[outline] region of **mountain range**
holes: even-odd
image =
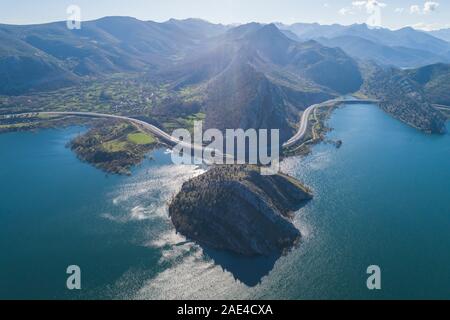
[[[408,27],[397,30],[392,30],[384,28],[372,28],[365,24],[356,24],[348,26],[337,25],[304,24],[298,23],[291,25],[277,24],[280,29],[289,31],[292,36],[299,40],[304,41],[313,39],[327,46],[336,47],[340,48],[353,57],[362,60],[371,60],[379,64],[405,68],[419,67],[424,65],[442,62],[450,62],[450,43],[430,33],[421,31]]]
[[[191,19],[182,21],[172,20],[162,23],[142,21],[128,17],[108,17],[93,21],[84,22],[81,29],[68,30],[65,21],[39,25],[18,26],[12,25],[0,25],[0,69],[2,73],[0,77],[0,93],[7,94],[17,94],[25,92],[31,89],[38,90],[52,89],[81,81],[82,76],[98,76],[111,73],[121,72],[140,71],[144,69],[155,69],[171,60],[183,55],[184,50],[197,45],[206,38],[222,32],[228,27],[208,23],[201,20]]]
[[[104,78],[116,73],[144,73],[147,80],[166,87],[172,92],[185,94],[183,98],[156,106],[153,112],[169,114],[175,109],[188,107],[206,113],[205,126],[217,128],[280,128],[282,139],[287,139],[295,130],[300,112],[310,105],[335,97],[356,92],[363,88],[367,94],[380,98],[389,98],[389,105],[384,108],[403,121],[426,131],[441,131],[443,122],[440,116],[423,103],[396,104],[405,82],[423,101],[444,104],[449,100],[446,91],[450,72],[446,62],[450,62],[450,43],[427,33],[408,28],[395,31],[363,25],[343,26],[339,25],[299,24],[288,25],[251,23],[238,26],[227,26],[196,19],[170,20],[162,23],[143,21],[128,17],[108,17],[83,23],[81,30],[69,30],[64,22],[24,26],[0,25],[0,94],[13,95],[52,90],[81,83],[89,79]],[[389,83],[390,87],[380,85],[377,81]]]
[[[432,35],[437,38],[450,42],[450,30],[448,27],[447,29],[443,29],[430,31],[428,33]]]
[[[274,24],[264,25],[253,23],[228,30],[224,34],[209,41],[203,49],[158,75],[160,79],[168,79],[178,87],[192,86],[200,90],[205,98],[203,108],[206,114],[206,126],[220,129],[233,128],[281,128],[282,139],[292,135],[299,112],[311,104],[344,94],[357,91],[363,82],[357,63],[340,49],[327,48],[314,41],[300,43],[290,39],[281,32]]]
[[[214,24],[198,19],[177,20],[173,19],[162,23],[143,21],[128,17],[107,17],[98,20],[83,22],[81,30],[69,30],[66,26],[66,22],[58,22],[39,25],[0,25],[0,94],[19,94],[31,89],[44,90],[77,83],[83,76],[97,76],[117,72],[140,71],[144,69],[157,70],[162,66],[166,66],[177,60],[181,60],[194,51],[201,50],[210,39],[222,36],[229,30],[234,29],[230,34],[258,28],[258,23],[236,27]],[[382,65],[389,65],[403,68],[417,67],[440,62],[450,63],[450,43],[432,35],[438,33],[427,33],[410,28],[406,28],[394,31],[381,28],[371,28],[364,24],[347,26],[337,25],[302,24],[298,23],[290,25],[276,24],[285,36],[296,42],[315,40],[325,46],[339,48],[356,60],[371,60]],[[444,29],[438,34],[446,34]]]

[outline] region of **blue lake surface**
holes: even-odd
[[[290,253],[277,260],[263,259],[241,259],[230,255],[201,248],[176,234],[167,215],[167,204],[187,179],[204,172],[204,168],[193,166],[174,166],[165,150],[154,151],[143,164],[135,168],[131,177],[108,175],[79,160],[66,146],[68,141],[85,129],[80,127],[0,135],[0,298],[79,298],[96,299],[245,298],[307,299],[450,298],[450,135],[436,136],[423,134],[391,118],[375,106],[363,105],[350,105],[336,110],[328,123],[334,130],[328,134],[328,139],[344,141],[341,148],[325,143],[315,146],[311,155],[304,158],[288,158],[282,164],[283,171],[297,177],[314,190],[315,198],[297,213],[295,223],[303,234],[303,242]],[[82,291],[66,290],[66,268],[70,265],[80,265],[82,272]],[[371,265],[379,265],[382,272],[382,291],[369,291],[366,286],[366,268]]]

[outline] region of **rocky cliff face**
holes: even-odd
[[[292,213],[296,211],[308,200],[313,197],[305,187],[293,178],[281,174],[273,176],[261,176],[257,167],[232,165],[215,167],[206,173],[185,183],[180,192],[174,199],[169,208],[169,213],[177,231],[190,239],[212,248],[230,251],[239,254],[249,256],[278,254],[293,246],[301,237],[300,233],[291,222]]]

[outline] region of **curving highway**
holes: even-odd
[[[70,116],[74,116],[94,118],[108,118],[117,119],[125,121],[130,122],[143,128],[149,131],[156,136],[160,138],[166,142],[177,144],[183,142],[177,139],[176,139],[162,130],[146,122],[136,119],[128,117],[115,115],[98,113],[88,112],[34,112],[30,113],[25,113],[6,115],[2,117],[9,117],[32,116],[36,115],[55,116],[63,116],[65,115]]]
[[[182,141],[170,135],[164,131],[155,126],[148,123],[144,121],[128,117],[123,116],[99,113],[89,112],[33,112],[29,113],[14,114],[1,116],[2,117],[9,117],[32,116],[36,115],[59,116],[73,116],[95,118],[107,118],[116,119],[124,121],[129,122],[136,125],[142,129],[151,133],[162,140],[172,145],[177,145],[181,147],[185,147],[187,149],[191,148],[191,150],[196,151],[203,151],[207,150],[212,153],[214,152],[217,158],[221,156],[226,159],[230,158],[234,160],[234,157],[227,154],[223,154],[220,150],[212,149]]]
[[[314,110],[320,106],[320,104],[316,104],[311,106],[304,110],[304,111],[301,118],[299,128],[296,134],[285,143],[283,145],[284,148],[288,148],[296,144],[300,140],[302,140],[307,130],[309,121],[308,121],[311,114]]]
[[[377,100],[365,99],[354,99],[350,100],[339,98],[312,105],[304,110],[300,121],[299,128],[296,134],[285,143],[283,145],[284,148],[288,148],[293,146],[303,139],[307,132],[308,127],[309,123],[309,119],[312,112],[318,108],[325,107],[330,107],[333,105],[344,103],[353,103],[351,104],[358,103],[358,104],[365,103],[377,103]]]
[[[89,117],[94,118],[107,118],[123,120],[134,124],[145,130],[146,130],[167,143],[184,147],[191,148],[194,150],[205,150],[206,148],[202,146],[194,145],[182,141],[172,136],[155,126],[141,120],[123,116],[90,112],[48,112],[35,112],[15,114],[1,116],[2,118],[39,115],[58,116],[58,115],[63,116],[65,115],[70,116]],[[310,115],[316,109],[322,107],[330,107],[330,106],[342,103],[376,103],[376,100],[348,100],[339,98],[312,105],[305,110],[302,115],[297,133],[285,143],[283,145],[284,148],[289,148],[296,144],[304,138],[308,128]],[[215,155],[222,155],[226,158],[231,157],[231,155],[223,154],[217,150],[208,150],[217,154]]]

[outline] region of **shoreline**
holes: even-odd
[[[77,138],[67,144],[75,152],[80,159],[108,173],[129,175],[131,167],[140,164],[145,158],[147,153],[160,146],[169,146],[177,142],[169,134],[147,122],[133,118],[116,115],[78,112],[34,112],[0,116],[0,120],[5,120],[10,123],[0,125],[0,134],[9,132],[30,131],[76,125],[86,125],[91,128],[83,136],[96,136],[96,133],[90,134],[91,130],[101,131],[102,127],[107,127],[112,123],[127,123],[143,134],[149,131],[157,137],[156,142],[149,148],[141,148],[137,150],[134,146],[126,148],[117,144],[108,145],[111,149],[109,153],[122,152],[127,153],[121,155],[121,160],[118,164],[115,158],[107,159],[111,154],[106,157],[102,154],[106,161],[92,161],[95,156],[83,151],[84,147],[81,143],[74,147],[74,142]],[[338,148],[342,145],[342,141],[326,141],[326,133],[334,130],[327,125],[327,121],[335,110],[343,105],[352,104],[371,104],[375,105],[392,117],[421,132],[425,132],[405,121],[398,119],[380,106],[379,102],[355,93],[351,99],[337,98],[313,105],[303,111],[298,131],[293,137],[283,144],[282,158],[287,158],[295,156],[305,156],[309,154],[313,146],[321,142],[332,143]],[[115,137],[122,138],[121,144],[125,142],[123,137]],[[450,120],[450,109],[448,120]]]

